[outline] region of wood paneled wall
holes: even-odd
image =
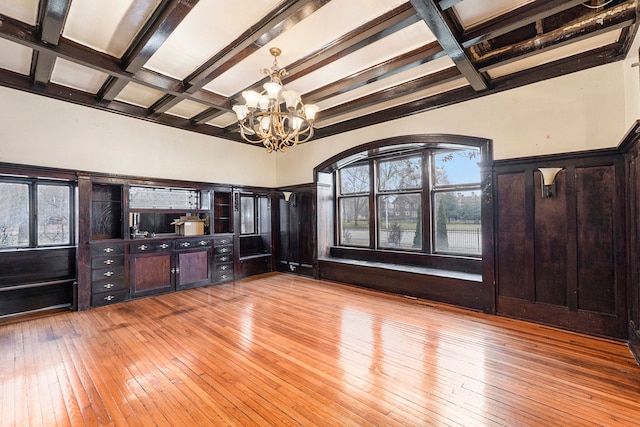
[[[640,239],[640,121],[627,135],[622,145],[625,156],[627,191],[627,235],[629,243],[628,248],[628,283],[629,325],[628,329],[629,347],[640,364]]]
[[[291,198],[288,202],[283,198],[279,198],[279,238],[277,244],[277,270],[285,272],[291,272],[308,276],[314,276],[314,266],[317,248],[316,241],[316,199],[317,191],[315,185],[305,185],[285,189],[292,192]]]
[[[495,162],[494,169],[496,188],[496,236],[497,313],[598,335],[622,338],[627,337],[625,198],[625,170],[622,156],[609,152],[583,154],[578,156],[557,156],[541,159]],[[556,193],[554,197],[542,198],[541,175],[537,167],[562,167],[556,178]]]

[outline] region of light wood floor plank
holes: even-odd
[[[534,324],[482,314],[435,303],[399,297],[293,275],[269,274],[221,285],[205,287],[78,312],[69,312],[0,326],[0,426],[62,426],[382,426],[581,426],[638,425],[640,410],[640,369],[624,343],[591,337]]]

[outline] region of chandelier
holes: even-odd
[[[269,50],[274,59],[273,66],[269,69],[262,69],[263,74],[270,76],[270,81],[263,85],[265,90],[260,93],[250,90],[241,93],[246,103],[232,106],[239,122],[242,138],[248,142],[255,144],[263,144],[269,153],[273,151],[283,151],[297,144],[306,142],[314,135],[313,123],[319,107],[312,104],[303,104],[300,96],[297,92],[285,89],[281,79],[287,75],[287,71],[278,67],[277,58],[281,53],[281,49],[273,47]],[[282,106],[286,106],[286,110],[282,110]]]

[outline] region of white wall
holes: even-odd
[[[209,136],[173,128],[23,92],[0,87],[0,162],[24,164],[155,178],[163,178],[272,187],[276,185],[275,176],[276,158],[262,149]]]
[[[625,96],[624,61],[614,63],[567,75],[466,102],[330,137],[311,141],[305,145],[296,147],[283,154],[277,153],[278,186],[313,182],[313,168],[325,160],[349,148],[376,140],[397,135],[442,133],[457,134],[493,139],[494,159],[503,159],[588,150],[617,146],[628,129],[629,124],[625,117]]]
[[[625,118],[628,129],[640,118],[640,60],[638,52],[640,48],[640,32],[638,32],[626,58],[623,65],[624,71],[625,95]]]

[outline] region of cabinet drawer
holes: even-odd
[[[221,273],[226,273],[233,272],[233,265],[232,263],[229,263],[225,264],[216,264],[215,268],[215,272],[216,274]]]
[[[125,250],[124,244],[120,243],[116,244],[117,243],[102,243],[98,244],[92,244],[90,248],[91,255],[92,257],[97,256],[109,256],[113,255],[124,254]]]
[[[172,251],[173,247],[172,241],[168,240],[169,241],[139,241],[134,243],[130,243],[129,247],[130,253],[135,254],[140,253],[153,252],[157,252]]]
[[[122,278],[117,278],[113,280],[105,279],[107,280],[99,280],[92,283],[92,293],[94,294],[108,292],[112,292],[124,289],[126,288],[126,281]]]
[[[211,247],[211,242],[209,239],[201,238],[199,239],[182,239],[176,240],[175,245],[175,250],[190,249],[202,247]]]
[[[232,257],[232,253],[230,251],[229,253],[217,254],[215,256],[215,261],[217,264],[220,263],[231,263],[233,259]]]
[[[127,290],[125,289],[105,293],[95,294],[92,297],[92,307],[101,306],[114,303],[125,301],[127,298]]]
[[[113,255],[111,256],[99,256],[101,257],[94,256],[91,261],[92,269],[105,268],[111,268],[125,265],[124,264],[124,255]]]
[[[215,237],[214,240],[215,246],[231,245],[233,242],[233,238],[231,237]]]
[[[124,266],[115,267],[111,268],[95,270],[92,271],[92,281],[96,281],[104,279],[114,279],[124,277]]]
[[[216,246],[215,249],[215,254],[232,254],[233,252],[233,246],[229,245],[230,246]]]
[[[219,283],[228,281],[232,281],[234,278],[233,271],[229,271],[231,272],[220,272],[215,274],[214,277],[213,283]]]

